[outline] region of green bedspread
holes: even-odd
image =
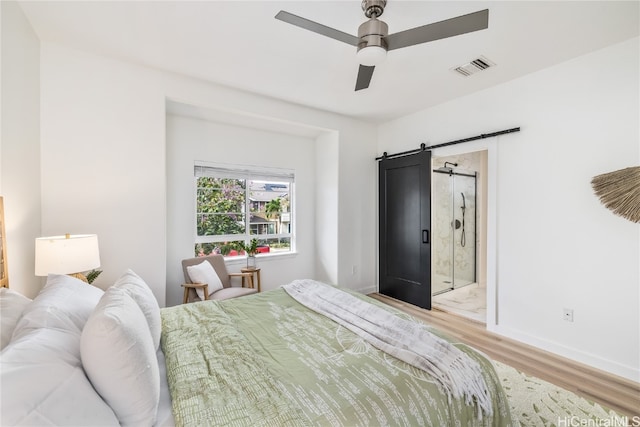
[[[381,352],[333,321],[306,308],[279,289],[259,294],[220,302],[208,301],[162,309],[162,346],[166,359],[167,373],[176,425],[265,426],[294,426],[317,425],[354,426],[403,425],[412,426],[512,426],[506,397],[490,361],[462,344],[455,345],[480,363],[493,401],[493,417],[477,418],[477,408],[456,399],[449,401],[442,389],[424,372]],[[366,297],[361,297],[377,305],[385,305]]]

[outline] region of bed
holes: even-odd
[[[454,346],[480,368],[492,410],[481,410],[477,401],[456,397],[432,375],[384,352],[344,326],[297,301],[283,288],[221,302],[207,301],[160,309],[146,283],[130,270],[105,292],[66,276],[50,275],[42,292],[32,301],[6,290],[0,295],[3,347],[1,361],[1,425],[186,425],[289,426],[320,425],[351,426],[361,425],[512,426],[508,403],[490,360],[461,343]],[[415,325],[413,318],[366,296],[347,291],[349,295]],[[420,323],[419,329],[430,329]]]

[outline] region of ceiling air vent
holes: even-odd
[[[451,70],[463,76],[467,77],[474,74],[487,69],[496,65],[496,64],[491,61],[484,56],[480,56],[470,62],[457,67]]]

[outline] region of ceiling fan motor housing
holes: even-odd
[[[386,23],[375,18],[372,18],[359,26],[358,32],[358,36],[360,40],[358,44],[358,51],[367,47],[380,47],[387,50],[387,44],[385,38],[388,34],[388,27]]]

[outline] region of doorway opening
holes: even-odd
[[[474,152],[433,158],[432,164],[432,304],[434,308],[464,316],[482,322],[486,322],[487,299],[486,260],[486,237],[487,151]]]

